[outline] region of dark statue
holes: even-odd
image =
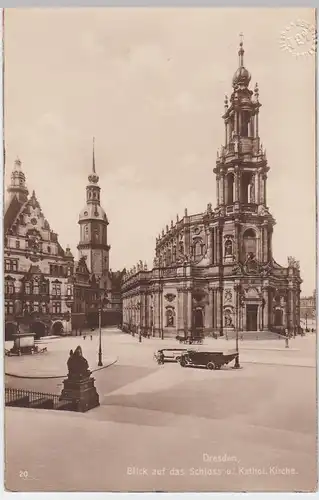
[[[83,356],[81,347],[79,345],[74,352],[70,350],[67,363],[68,371],[68,376],[63,382],[64,387],[59,400],[70,406],[68,407],[73,411],[85,412],[95,407],[99,406],[99,396],[94,385],[94,379],[91,375],[87,361]]]
[[[225,255],[228,256],[232,255],[233,251],[232,250],[232,242],[229,240],[227,240],[225,244]]]
[[[80,346],[78,346],[73,353],[72,349],[69,354],[70,354],[69,358],[67,362],[68,372],[68,378],[80,378],[87,377],[91,375],[88,364],[87,360],[83,357],[82,350]]]

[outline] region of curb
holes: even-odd
[[[66,378],[67,374],[60,375],[46,376],[33,376],[19,375],[5,372],[5,376],[16,378],[27,379],[53,379]],[[90,372],[93,373],[107,368],[117,363],[118,359],[117,357],[116,359],[107,365],[102,366],[95,369]]]
[[[303,365],[297,364],[280,363],[276,363],[257,361],[241,361],[243,360],[239,361],[243,364],[255,364],[259,365],[278,366],[288,367],[299,368],[303,368],[316,369],[316,366]]]

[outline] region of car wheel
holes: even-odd
[[[182,367],[186,367],[186,363],[184,359],[180,359],[180,364]]]
[[[207,365],[207,369],[211,370],[215,369],[215,366],[213,362],[209,362]]]
[[[176,362],[180,362],[181,359],[180,356],[177,356],[176,358]]]

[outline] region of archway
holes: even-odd
[[[39,339],[40,337],[44,337],[46,334],[46,327],[44,323],[40,322],[35,322],[31,324],[31,332],[34,333],[35,333],[35,338]]]
[[[6,324],[5,322],[5,340],[8,341],[13,340],[14,337],[13,337],[17,332],[17,326],[16,324],[11,322],[7,322]]]
[[[194,312],[194,327],[197,328],[203,328],[203,313],[202,309],[196,309]]]
[[[62,335],[64,331],[64,329],[63,325],[61,321],[55,321],[57,322],[53,323],[51,330],[52,335]]]

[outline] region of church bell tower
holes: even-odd
[[[94,140],[93,142],[93,154],[92,171],[88,177],[88,184],[86,188],[86,204],[80,213],[78,222],[80,226],[80,241],[78,245],[79,257],[86,257],[86,263],[90,272],[94,275],[100,283],[100,287],[104,289],[109,289],[109,255],[110,247],[107,243],[107,227],[109,223],[105,212],[100,203],[100,193],[101,189],[98,184],[99,178],[96,172],[95,163],[95,157]]]
[[[275,222],[267,207],[267,174],[269,170],[267,163],[266,152],[263,148],[259,135],[259,112],[261,105],[259,101],[259,91],[257,82],[253,92],[249,87],[251,75],[244,65],[244,53],[242,34],[238,54],[238,68],[233,76],[232,85],[233,89],[229,100],[225,97],[224,106],[225,140],[220,152],[217,153],[217,159],[215,168],[217,191],[217,211],[223,222],[223,248],[224,264],[230,263],[255,265],[268,263],[272,258],[272,235]]]

